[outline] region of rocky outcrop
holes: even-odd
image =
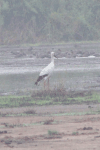
[[[4,57],[6,56],[8,57],[19,58],[23,57],[28,58],[50,58],[50,52],[53,51],[54,51],[59,58],[65,57],[66,58],[80,57],[84,57],[93,56],[100,57],[100,43],[85,43],[81,44],[79,43],[77,44],[70,44],[54,45],[48,45],[32,46],[26,47],[14,46],[16,47],[12,46],[0,47],[0,57]]]

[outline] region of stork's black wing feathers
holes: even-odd
[[[39,81],[40,81],[47,76],[48,76],[48,74],[44,74],[46,75],[39,76],[36,82],[34,83],[37,85]]]

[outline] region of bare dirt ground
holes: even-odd
[[[48,113],[48,115],[38,114],[35,116],[15,117],[1,117],[0,120],[0,149],[5,150],[12,150],[10,149],[19,150],[26,150],[24,149],[31,150],[31,149],[38,150],[64,150],[68,149],[69,150],[100,150],[100,115],[84,115],[78,116],[56,115],[52,115]],[[53,105],[51,109],[52,113],[56,113],[54,112],[56,111],[53,112]],[[79,110],[80,112],[80,107],[77,107],[77,111]],[[82,107],[82,104],[78,106]],[[49,108],[49,113],[50,111],[50,106]],[[72,111],[72,109],[68,111]],[[39,109],[38,106],[37,109]]]

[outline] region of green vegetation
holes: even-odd
[[[53,130],[48,130],[48,135],[50,136],[57,135],[59,133],[57,131]]]
[[[100,1],[98,0],[74,0],[76,1],[70,0],[38,0],[22,0],[24,1],[18,0],[0,0],[0,44],[14,44],[35,43],[50,43],[74,41],[87,41],[100,40],[100,26],[99,28],[100,22]]]
[[[73,132],[72,135],[76,135],[80,134],[76,131],[77,132]]]
[[[21,107],[25,107],[39,105],[39,106],[46,105],[57,105],[62,104],[66,105],[71,104],[83,104],[100,103],[100,93],[98,92],[90,92],[92,91],[86,92],[85,91],[79,92],[72,92],[74,91],[66,92],[67,91],[63,88],[59,89],[58,87],[58,89],[47,91],[34,91],[31,96],[1,96],[0,99],[0,108],[4,108]],[[26,114],[35,114],[35,111],[34,111],[28,110],[30,111],[26,111]]]

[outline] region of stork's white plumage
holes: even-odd
[[[37,80],[35,83],[37,85],[43,78],[44,80],[44,87],[45,85],[45,80],[48,79],[48,85],[49,83],[49,78],[53,72],[54,70],[54,57],[56,57],[54,52],[51,52],[51,63],[47,65],[49,66],[47,66],[41,71]]]

